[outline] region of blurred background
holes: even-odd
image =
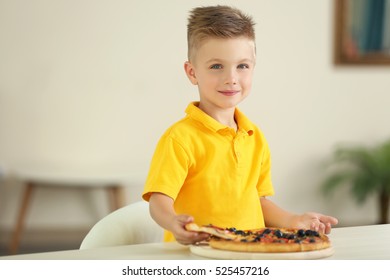
[[[276,193],[272,199],[285,208],[295,212],[315,211],[337,216],[340,226],[368,225],[378,223],[378,203],[374,192],[364,203],[358,204],[347,188],[341,188],[331,196],[324,196],[321,186],[328,173],[327,163],[338,145],[377,145],[390,137],[390,67],[383,65],[334,64],[335,23],[334,0],[319,1],[303,0],[288,1],[276,0],[211,1],[77,0],[0,0],[0,254],[6,254],[22,203],[26,182],[30,178],[44,178],[45,187],[35,189],[31,196],[18,252],[23,253],[77,248],[92,225],[112,210],[105,188],[76,188],[75,184],[96,186],[103,182],[120,183],[124,188],[122,204],[128,204],[140,200],[144,182],[156,143],[167,127],[182,117],[188,103],[198,98],[197,91],[187,80],[183,68],[187,53],[186,30],[188,11],[195,6],[221,4],[233,5],[252,15],[256,23],[257,62],[252,93],[239,107],[262,129],[270,145],[273,162],[273,181]]]

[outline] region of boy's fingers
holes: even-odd
[[[187,236],[183,236],[179,238],[176,239],[178,242],[184,245],[188,245],[196,243],[204,240],[208,238],[209,236],[209,235],[205,233],[190,232],[189,231]]]
[[[326,224],[328,224],[328,223],[332,225],[334,225],[338,224],[338,220],[335,217],[322,215],[320,216],[319,217],[320,221]]]

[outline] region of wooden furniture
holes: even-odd
[[[124,183],[131,179],[128,174],[120,173],[110,170],[69,170],[50,168],[52,167],[44,168],[35,166],[16,171],[16,175],[23,184],[24,188],[16,222],[9,246],[9,254],[17,254],[20,244],[21,236],[27,219],[29,207],[32,206],[33,194],[38,187],[63,188],[62,187],[80,189],[90,188],[91,189],[102,188],[106,190],[109,200],[111,211],[121,208],[125,205]]]

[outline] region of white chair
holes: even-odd
[[[144,201],[140,201],[128,205],[109,214],[96,223],[85,237],[80,245],[80,249],[88,249],[111,246],[115,246],[146,243],[161,242],[163,241],[163,229],[150,217],[148,203]]]

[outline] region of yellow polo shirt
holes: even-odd
[[[238,127],[237,131],[220,123],[205,113],[197,107],[198,103],[194,102],[189,105],[186,110],[187,115],[168,129],[161,138],[157,146],[153,157],[143,193],[143,199],[148,200],[153,192],[162,193],[174,199],[174,207],[177,214],[187,214],[193,216],[197,224],[202,225],[211,224],[222,227],[234,227],[238,229],[252,229],[264,227],[264,220],[259,197],[273,195],[274,191],[271,181],[271,164],[269,147],[261,131],[236,108],[235,117]],[[173,241],[174,237],[170,232],[166,232],[164,241]]]

